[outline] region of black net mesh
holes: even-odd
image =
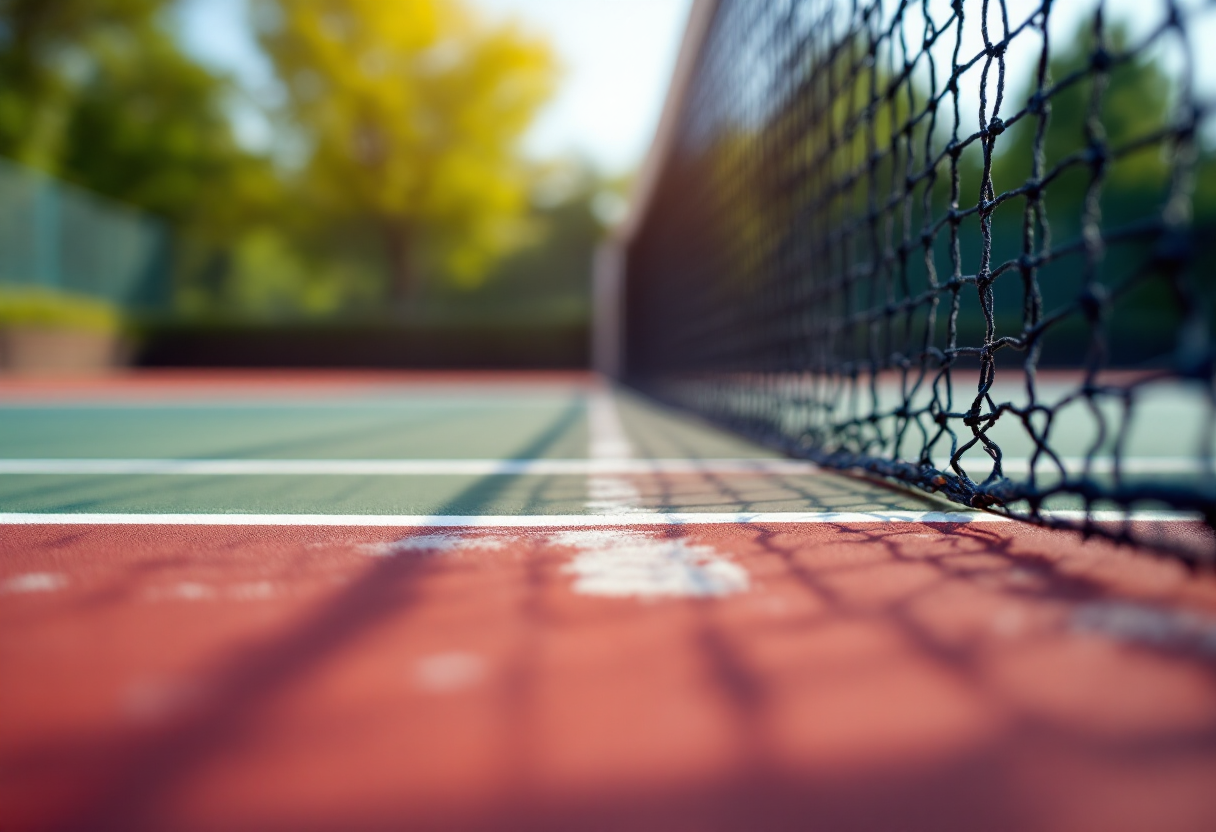
[[[1205,140],[1204,35],[1213,4],[1145,0],[1128,19],[1093,4],[975,0],[720,0],[715,7],[655,190],[626,252],[624,375],[635,386],[825,466],[866,471],[937,493],[957,503],[1170,549],[1193,563],[1211,559],[1216,487],[1213,465],[1212,239],[1216,239],[1216,180]],[[1207,522],[1161,522],[1177,515]]]

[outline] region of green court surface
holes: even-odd
[[[747,473],[730,469],[730,461],[776,461],[776,453],[621,391],[611,392],[560,387],[524,395],[451,392],[280,400],[252,396],[243,400],[10,402],[0,408],[0,461],[28,463],[0,477],[0,511],[15,513],[73,513],[475,515],[570,515],[605,512],[593,490],[617,489],[609,508],[655,512],[940,511],[942,505],[857,479],[813,471]],[[241,475],[145,473],[138,467],[160,460],[188,460],[197,462],[284,461],[301,466],[302,473],[284,473],[280,468],[251,465]],[[419,461],[421,473],[349,473],[341,464],[319,473],[308,461],[345,462]],[[621,466],[528,470],[530,464],[543,461],[624,461],[661,461],[654,472],[620,470]],[[461,461],[524,463],[509,473],[462,473]],[[594,408],[607,408],[608,453],[596,452]],[[134,465],[135,471],[89,472],[90,460]],[[671,460],[703,463],[699,472],[669,471]],[[76,461],[76,469],[55,466]]]
[[[148,391],[136,396],[13,397],[0,404],[0,513],[408,515],[539,516],[647,512],[711,513],[774,512],[961,511],[934,500],[857,479],[801,468],[766,469],[777,453],[628,392],[573,381],[537,385],[409,384],[330,390],[219,389],[210,395],[175,396]],[[1197,421],[1202,409],[1188,390],[1162,388],[1145,401],[1127,442],[1123,476],[1134,479],[1202,477],[1194,450],[1208,426]],[[1051,443],[1070,472],[1079,471],[1093,442],[1094,415],[1081,401],[1062,409],[1051,429]],[[1009,416],[990,431],[1004,451],[1006,474],[1025,477],[1033,444]],[[992,466],[977,444],[962,460],[970,475],[982,479]],[[1039,384],[1042,401],[1058,399],[1067,387],[1050,379]],[[1046,455],[1037,464],[1044,483],[1059,475]],[[993,393],[1016,402],[1020,388],[1008,386]],[[728,461],[757,463],[755,472],[731,469]],[[1099,478],[1111,475],[1100,453],[1094,471]],[[1059,499],[1048,507],[1068,510],[1079,506]],[[1113,427],[1119,415],[1103,404],[1104,415]],[[695,471],[680,471],[678,462],[701,464]],[[190,471],[156,462],[192,463]],[[635,468],[612,464],[631,459]]]
[[[89,402],[85,401],[3,406],[0,458],[306,458],[310,459],[451,458],[577,457],[586,453],[587,440],[583,401],[571,392],[522,396],[399,396],[376,399],[328,397],[279,401],[257,397],[211,401]]]

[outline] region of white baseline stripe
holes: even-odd
[[[956,524],[1017,522],[1002,516],[979,512],[936,512],[893,511],[885,512],[685,513],[628,514],[614,515],[502,515],[480,516],[448,515],[352,515],[268,514],[0,513],[0,525],[188,525],[211,526],[336,526],[458,528],[532,528],[621,527],[668,525],[783,524]],[[1132,519],[1142,522],[1195,521],[1198,516],[1172,512],[1137,512]],[[1096,512],[1093,518],[1101,522],[1112,522],[1124,519],[1119,512]],[[1079,520],[1084,516],[1082,512],[1050,512],[1053,518]]]
[[[1194,457],[1181,456],[1177,457],[1130,457],[1122,460],[1121,469],[1124,474],[1204,474],[1203,461]],[[1006,458],[1002,463],[1004,474],[1019,476],[1028,474],[1031,466],[1028,458]],[[964,458],[961,465],[972,474],[989,471],[992,464],[990,459],[975,457]],[[1115,468],[1111,459],[1095,459],[1091,465],[1091,474],[1111,474]],[[1046,456],[1040,458],[1036,466],[1039,476],[1058,474],[1059,468]],[[1083,458],[1060,458],[1067,472],[1078,475],[1084,470],[1085,462]]]
[[[620,460],[634,457],[633,449],[621,424],[611,389],[606,387],[593,393],[588,397],[587,408],[589,439],[589,456],[595,460]]]
[[[604,515],[654,513],[653,509],[643,507],[642,496],[635,482],[617,467],[635,456],[633,449],[621,423],[610,382],[605,383],[589,395],[587,405],[589,443],[588,456],[595,462],[612,464],[617,470],[609,472],[602,468],[587,475],[587,499],[583,508],[590,513]]]
[[[476,459],[450,460],[413,460],[171,459],[0,459],[0,474],[101,475],[193,475],[216,476],[290,475],[364,475],[403,476],[468,475],[475,476],[528,475],[764,474],[783,475],[811,474],[820,470],[813,462],[791,459],[645,459],[599,458],[595,459],[539,459],[517,460]],[[1201,462],[1190,458],[1131,458],[1124,461],[1123,468],[1125,474],[1202,474]],[[1011,460],[1004,465],[1007,474],[1023,475],[1029,466]],[[1078,474],[1083,468],[1082,460],[1064,459],[1067,470]],[[1109,473],[1111,466],[1100,461],[1093,467],[1093,473]],[[1055,467],[1040,463],[1039,475],[1048,476]]]
[[[703,460],[669,459],[642,460],[636,459],[418,460],[136,459],[0,459],[0,474],[111,475],[196,475],[219,476],[278,475],[468,475],[481,476],[504,475],[678,474],[809,474],[820,470],[812,463],[796,460],[772,459],[711,459]]]

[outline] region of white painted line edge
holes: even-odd
[[[606,385],[602,389],[596,390],[587,399],[587,418],[589,441],[588,455],[592,460],[617,462],[633,458],[634,450],[622,426],[612,391],[610,386]]]
[[[152,514],[126,513],[0,513],[0,525],[190,525],[213,526],[341,526],[439,528],[537,528],[626,527],[668,525],[858,524],[960,524],[1017,522],[1003,516],[979,512],[937,512],[892,511],[884,512],[672,513],[603,515],[331,515],[309,514]],[[1173,512],[1137,512],[1130,519],[1139,522],[1199,521],[1196,515]],[[1099,522],[1118,522],[1127,518],[1120,512],[1095,512],[1092,518]],[[1063,520],[1082,520],[1084,512],[1059,511],[1048,514],[1053,518]]]
[[[164,459],[0,459],[0,474],[79,475],[186,475],[190,476],[311,475],[355,475],[402,476],[469,475],[474,476],[519,475],[674,474],[809,474],[820,470],[813,463],[797,460],[771,459],[709,459],[705,460],[604,458],[600,459],[540,459],[518,460],[477,459],[419,460]]]
[[[492,459],[300,460],[296,459],[0,459],[0,474],[23,475],[71,475],[298,476],[312,475],[401,476],[590,475],[743,474],[795,475],[816,473],[822,469],[810,461],[790,459],[627,459],[623,458],[498,460]],[[1124,461],[1123,469],[1126,474],[1202,474],[1201,462],[1190,458],[1131,458]],[[1068,459],[1063,461],[1069,471],[1078,472],[1084,467],[1081,460]],[[1006,463],[1006,472],[1014,475],[1026,473],[1026,467]],[[1093,473],[1109,473],[1110,464],[1095,464]],[[1041,463],[1039,475],[1048,475],[1051,469]]]

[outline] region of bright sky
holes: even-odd
[[[607,172],[616,173],[634,169],[642,159],[654,133],[692,0],[467,0],[495,19],[515,18],[530,30],[546,34],[553,41],[564,67],[564,81],[557,96],[544,111],[525,141],[530,154],[540,158],[571,154],[582,155]],[[236,73],[257,100],[274,101],[274,76],[246,24],[246,0],[186,0],[180,27],[188,50],[214,67]],[[271,140],[269,127],[254,105],[236,106],[237,132],[252,146],[266,146]]]

